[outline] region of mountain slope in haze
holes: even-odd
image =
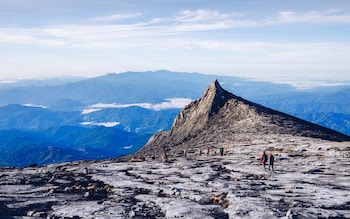
[[[26,166],[33,164],[40,164],[38,165],[46,164],[76,160],[84,159],[84,154],[80,151],[68,148],[61,148],[56,142],[51,142],[47,139],[40,137],[36,135],[21,131],[11,130],[7,130],[3,131],[0,131],[0,147],[1,151],[0,156],[0,166],[15,166],[19,167]]]
[[[213,142],[232,141],[251,141],[268,136],[277,135],[304,136],[304,137],[317,138],[334,141],[350,141],[350,137],[341,133],[335,131],[280,112],[249,101],[230,93],[222,88],[216,79],[206,91],[202,98],[191,103],[177,116],[170,131],[165,131],[155,134],[143,149],[138,153],[145,155],[163,151],[177,151],[178,154],[183,148],[192,148],[205,147],[206,142]]]
[[[47,109],[40,107],[34,107],[26,106],[15,104],[11,104],[0,108],[0,130],[12,129],[27,130],[38,130],[60,125],[70,125],[79,124],[81,121],[80,112],[75,111],[69,112],[55,111]]]
[[[100,103],[116,103],[120,104],[141,103],[158,103],[163,101],[168,98],[183,97],[198,99],[201,95],[201,91],[206,88],[207,84],[217,78],[225,82],[229,87],[233,86],[247,94],[257,94],[259,90],[267,90],[271,93],[280,93],[294,90],[293,86],[282,84],[275,84],[275,86],[271,86],[272,83],[264,82],[258,82],[237,77],[233,77],[210,75],[205,75],[197,73],[184,73],[161,70],[153,72],[127,72],[119,74],[107,74],[107,75],[63,84],[42,86],[30,84],[26,86],[22,84],[18,87],[13,87],[0,89],[0,106],[11,104],[24,104],[31,103],[39,105],[44,105],[49,107],[54,106],[57,101],[65,100],[69,100],[85,105]]]
[[[9,166],[24,167],[34,163],[40,165],[73,161],[78,160],[92,160],[118,157],[133,153],[145,144],[151,135],[128,132],[114,128],[104,127],[98,127],[88,128],[73,126],[61,126],[51,128],[47,130],[26,131],[12,130],[0,130],[0,166]]]

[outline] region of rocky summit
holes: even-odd
[[[173,154],[180,153],[184,150],[191,151],[198,150],[202,150],[213,144],[219,145],[223,145],[227,142],[245,142],[249,144],[254,141],[265,138],[273,134],[288,136],[301,136],[342,142],[343,141],[350,141],[350,137],[336,131],[329,129],[263,106],[244,99],[233,94],[223,89],[216,79],[208,88],[201,99],[195,101],[188,105],[176,118],[170,131],[166,131],[160,132],[153,136],[147,144],[139,153],[141,155],[155,155],[164,153]]]
[[[227,92],[214,80],[201,99],[193,102],[177,117],[171,130],[156,134],[143,149],[131,157],[99,161],[84,161],[37,166],[33,165],[27,168],[0,168],[0,218],[47,218],[51,219],[76,218],[143,218],[147,219],[166,218],[170,219],[181,218],[219,219],[240,218],[350,218],[350,144],[348,136],[307,122],[248,101]],[[262,151],[274,156],[274,165],[263,164],[260,159]]]

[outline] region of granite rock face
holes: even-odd
[[[216,79],[208,88],[201,99],[192,102],[177,116],[170,131],[163,131],[155,134],[138,154],[143,156],[148,155],[165,153],[179,153],[184,150],[189,150],[204,149],[207,142],[214,142],[251,141],[273,134],[277,134],[317,138],[334,141],[349,141],[350,137],[338,132],[274,110],[241,98],[223,89]]]

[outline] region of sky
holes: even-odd
[[[62,76],[77,76],[92,77],[115,72],[168,70],[173,71],[235,76],[275,82],[300,83],[304,82],[315,83],[320,82],[339,83],[350,79],[350,0],[231,0],[100,0],[0,0],[0,80],[32,78],[44,78]]]

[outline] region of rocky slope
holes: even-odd
[[[219,144],[227,142],[249,142],[260,139],[272,134],[278,134],[290,136],[300,136],[324,139],[334,141],[349,141],[350,137],[341,133],[335,131],[297,118],[271,109],[249,101],[230,93],[222,88],[216,79],[208,88],[202,98],[191,103],[179,114],[175,120],[171,130],[160,132],[153,136],[144,148],[138,154],[143,156],[155,154],[159,156],[164,152],[171,154],[180,153],[184,150],[202,150],[206,148],[208,142],[215,142]]]
[[[350,168],[350,149],[349,142],[341,143],[303,137],[275,135],[254,141],[250,144],[240,143],[231,144],[223,157],[216,153],[222,145],[208,144],[213,148],[208,156],[189,152],[186,158],[182,155],[171,157],[172,162],[161,162],[154,160],[139,162],[119,162],[111,160],[95,162],[78,162],[19,169],[9,168],[0,168],[0,218],[77,218],[199,218],[203,219],[250,218],[350,218]],[[262,149],[274,153],[276,159],[274,171],[269,171],[260,166],[258,158]]]

